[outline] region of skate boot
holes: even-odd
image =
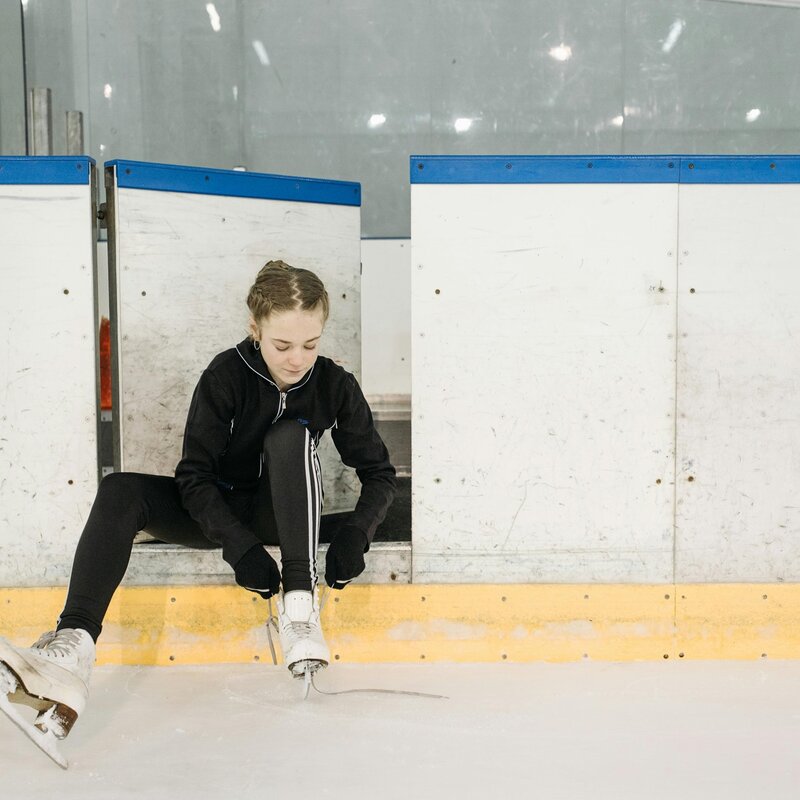
[[[65,629],[46,633],[30,648],[17,648],[0,637],[0,709],[39,747],[61,766],[65,768],[69,765],[59,752],[56,742],[66,737],[85,707],[88,697],[88,685],[95,657],[95,644],[88,632],[80,629]],[[35,720],[29,723],[11,703],[30,707],[40,712]]]
[[[284,661],[294,677],[305,679],[305,697],[308,693],[313,673],[328,665],[330,657],[328,648],[323,637],[320,621],[320,610],[315,591],[289,591],[277,597],[279,634]]]

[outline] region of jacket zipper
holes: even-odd
[[[278,411],[277,416],[273,419],[273,423],[278,420],[286,409],[287,405],[287,396],[289,392],[296,390],[303,387],[307,381],[297,386],[293,387],[286,392],[281,392],[279,391],[280,395]]]
[[[279,401],[278,412],[276,416],[273,420],[273,423],[277,421],[286,409],[286,397],[289,392],[281,392],[279,389],[280,396]]]

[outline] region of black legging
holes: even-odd
[[[65,607],[59,619],[58,628],[83,628],[97,641],[108,605],[128,566],[136,532],[144,530],[162,541],[199,549],[210,549],[220,547],[204,536],[199,526],[183,507],[175,479],[170,477],[121,472],[108,475],[102,481],[77,547]],[[307,486],[306,467],[309,450],[316,459],[313,441],[306,428],[295,420],[284,419],[271,426],[264,440],[264,467],[258,487],[254,492],[225,491],[222,496],[236,516],[265,544],[280,545],[283,591],[308,590],[317,584],[316,557],[319,538],[321,485],[315,475],[313,486]]]

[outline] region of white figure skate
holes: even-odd
[[[316,597],[316,592],[304,591],[290,591],[277,597],[278,613],[278,629],[284,661],[294,677],[304,679],[304,697],[308,697],[312,675],[320,669],[328,665],[330,658],[329,650],[323,636],[320,621],[320,607]]]
[[[57,741],[66,737],[85,707],[88,697],[88,685],[95,658],[95,645],[88,632],[78,629],[64,629],[58,632],[47,632],[30,648],[17,648],[0,637],[0,709],[41,749],[65,770],[69,765],[58,749]],[[40,713],[33,722],[26,719],[12,703],[31,707]]]

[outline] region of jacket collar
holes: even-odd
[[[253,342],[250,338],[246,338],[241,342],[236,345],[236,351],[247,367],[257,374],[275,388],[280,391],[275,381],[270,373],[264,360],[259,351],[255,349]],[[309,380],[315,369],[315,365],[313,365],[300,382],[286,390],[290,391],[299,388]]]

